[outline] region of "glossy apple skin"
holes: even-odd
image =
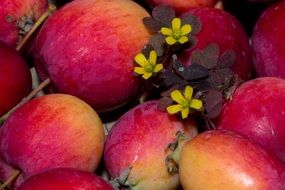
[[[69,168],[59,168],[53,169],[35,175],[29,178],[19,187],[15,190],[113,190],[112,186],[104,180],[98,176],[90,172],[82,171],[77,169]]]
[[[2,42],[0,42],[0,86],[0,116],[7,112],[11,109],[27,95],[30,91],[32,87],[32,83],[31,74],[28,65],[18,52],[13,48],[7,45]]]
[[[215,43],[220,47],[220,55],[227,50],[234,50],[236,58],[236,62],[233,67],[233,71],[245,80],[249,78],[251,74],[252,66],[251,53],[251,49],[249,43],[249,39],[247,35],[245,30],[239,21],[233,16],[229,13],[225,11],[220,9],[210,8],[196,8],[189,11],[184,14],[190,13],[198,17],[202,25],[201,31],[196,35],[197,41],[195,48],[188,49],[180,55],[179,54],[179,59],[186,65],[191,65],[191,57],[194,50],[198,49],[202,50],[206,48],[210,43]]]
[[[8,44],[13,47],[15,47],[19,39],[19,27],[17,26],[17,22],[21,20],[21,18],[25,16],[25,15],[29,15],[34,14],[35,19],[37,19],[44,13],[48,6],[48,4],[47,0],[0,0],[0,40]]]
[[[192,8],[201,7],[214,7],[218,0],[147,0],[147,1],[151,6],[164,5],[169,5],[173,7],[176,12],[176,13],[180,14],[185,12]]]
[[[156,190],[175,190],[179,185],[178,174],[171,174],[167,171],[166,162],[167,155],[166,150],[169,144],[175,141],[177,132],[180,131],[186,133],[190,138],[196,135],[197,131],[192,120],[183,123],[174,116],[170,115],[166,112],[159,111],[157,107],[157,101],[153,100],[140,104],[124,114],[115,124],[108,135],[106,140],[104,152],[104,160],[107,169],[112,178],[119,177],[123,172],[132,167],[127,181],[137,189]]]
[[[267,8],[261,15],[257,21],[254,29],[252,38],[253,58],[255,69],[257,76],[272,76],[285,78],[285,71],[284,64],[285,54],[284,56],[285,42],[284,34],[285,27],[285,23],[284,19],[285,15],[285,1],[281,1]]]
[[[39,97],[28,102],[16,110],[5,122],[2,127],[0,143],[0,154],[5,163],[21,171],[21,173],[16,184],[21,183],[25,178],[48,169],[62,167],[70,167],[88,171],[94,171],[98,165],[103,151],[104,141],[104,133],[102,123],[96,112],[87,104],[81,100],[73,96],[62,94],[52,94]],[[4,167],[3,171],[7,172]],[[0,180],[5,182],[5,179]]]
[[[185,143],[181,151],[179,165],[179,175],[182,186],[184,190],[219,190],[223,189],[232,190],[280,190],[285,188],[284,178],[285,176],[285,169],[284,164],[275,157],[263,149],[253,141],[232,131],[222,130],[213,130],[202,133]]]
[[[95,110],[100,112],[113,109],[126,103],[136,97],[139,89],[139,83],[138,78],[134,76],[133,72],[134,66],[134,56],[140,51],[150,38],[150,34],[144,26],[141,19],[149,15],[146,10],[134,2],[129,0],[115,0],[111,1],[93,0],[82,0],[80,1],[73,1],[67,4],[50,17],[40,31],[36,41],[35,50],[35,65],[41,79],[50,77],[54,86],[57,91],[74,95],[81,98],[92,106]]]
[[[280,159],[285,162],[285,131],[284,127],[285,119],[285,80],[280,78],[270,77],[261,77],[242,84],[234,93],[231,101],[224,105],[222,112],[216,123],[217,128],[233,130],[243,134],[257,141],[262,147],[275,154]]]

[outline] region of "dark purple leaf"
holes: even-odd
[[[207,114],[210,119],[212,118],[216,118],[220,113],[222,109],[223,101],[222,93],[218,91],[214,90],[211,90],[206,94],[205,99],[205,107]]]
[[[208,69],[212,69],[216,67],[217,66],[217,62],[219,57],[219,48],[217,44],[210,44],[203,50],[195,50],[192,55],[191,60],[192,63],[194,63],[202,65]]]
[[[191,34],[194,35],[200,32],[202,28],[202,25],[198,17],[193,15],[189,13],[185,15],[184,15],[182,19],[182,23],[183,25],[185,24],[189,24],[193,27],[192,28]]]
[[[145,57],[149,57],[150,51],[154,50],[154,49],[150,44],[146,44],[141,51],[141,52]]]
[[[184,80],[177,75],[172,72],[168,70],[166,70],[166,71],[162,73],[163,84],[168,87],[177,86],[183,86],[184,84]]]
[[[156,20],[151,17],[146,17],[144,18],[143,19],[143,24],[149,29],[151,30],[149,31],[156,32],[160,31],[160,29],[164,26],[166,25],[161,22]]]
[[[217,68],[229,68],[233,66],[235,64],[236,60],[235,52],[232,50],[228,50],[226,51],[220,56],[217,66]]]
[[[153,47],[157,54],[157,56],[162,56],[164,54],[166,47],[165,37],[161,34],[156,34],[151,37],[149,42],[152,47]]]
[[[169,97],[163,97],[159,99],[158,104],[158,109],[162,111],[166,111],[166,108],[172,104],[173,102],[173,100]]]
[[[160,6],[156,6],[153,10],[152,13],[152,17],[156,20],[161,22],[162,23],[166,25],[164,26],[171,26],[171,22],[172,20],[175,16],[175,12],[171,6],[163,5],[158,5]]]
[[[176,73],[177,73],[186,80],[188,81],[202,79],[208,76],[208,70],[204,67],[202,65],[196,64],[192,64],[188,67],[186,67],[178,60],[177,60],[173,62],[173,68],[174,68]]]

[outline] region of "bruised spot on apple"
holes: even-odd
[[[41,16],[48,7],[48,1],[46,0],[0,0],[0,40],[4,42],[13,47],[16,46],[21,36],[20,33],[24,34],[33,24],[33,22]]]
[[[0,117],[11,109],[27,95],[30,91],[32,87],[32,79],[30,71],[28,65],[18,52],[13,48],[7,45],[0,41],[0,93]]]
[[[273,155],[261,148],[258,144],[246,137],[232,131],[224,130],[213,130],[202,133],[185,143],[181,151],[179,165],[179,175],[182,186],[184,190],[219,190],[223,189],[230,190],[278,190],[285,189],[285,165]]]
[[[148,41],[151,35],[142,23],[142,19],[149,15],[145,9],[134,2],[130,0],[114,0],[110,1],[94,0],[83,0],[79,1],[73,1],[67,4],[52,15],[45,23],[40,31],[35,44],[35,66],[41,79],[51,78],[53,86],[57,91],[77,96],[89,104],[98,112],[108,111],[116,108],[132,100],[138,95],[139,87],[139,80],[133,75],[134,65],[134,57],[143,47]]]
[[[234,73],[244,80],[248,80],[250,78],[253,65],[251,57],[252,55],[248,37],[244,28],[240,22],[232,15],[224,10],[212,8],[196,8],[188,11],[185,15],[190,13],[196,16],[200,21],[202,25],[201,31],[195,35],[197,42],[195,48],[191,48],[181,53],[178,57],[185,65],[189,66],[191,64],[191,56],[195,50],[204,50],[208,45],[212,43],[216,43],[219,47],[221,56],[225,51],[230,50],[234,51],[235,55],[236,61],[232,68]]]
[[[285,80],[280,78],[272,77],[260,77],[243,83],[234,93],[231,101],[230,101],[224,105],[221,115],[217,119],[216,124],[217,128],[229,129],[243,134],[257,141],[262,147],[275,154],[280,159],[285,162],[285,130],[284,126],[285,120]]]
[[[52,94],[39,97],[28,102],[13,112],[10,117],[6,120],[1,129],[0,150],[1,157],[6,164],[18,170],[20,170],[21,174],[16,182],[16,185],[20,184],[25,178],[48,169],[62,167],[70,167],[88,171],[94,171],[98,165],[102,155],[104,143],[104,132],[102,123],[96,112],[87,104],[81,100],[73,96],[62,94]],[[4,181],[10,176],[6,176],[0,181]],[[4,167],[4,174],[8,173]]]
[[[113,190],[112,186],[104,180],[98,176],[93,173],[79,170],[72,168],[59,168],[55,169],[52,169],[35,175],[31,177],[24,181],[24,183],[16,190]]]
[[[157,101],[153,100],[141,104],[127,112],[115,123],[107,137],[104,152],[104,159],[107,170],[113,179],[126,175],[127,178],[125,183],[131,185],[133,188],[143,190],[175,190],[179,185],[178,173],[169,173],[166,161],[168,156],[167,148],[169,144],[173,143],[176,139],[176,133],[179,131],[188,135],[190,139],[197,134],[197,132],[194,121],[190,119],[183,122],[173,115],[170,115],[166,112],[158,110],[157,105]],[[124,173],[129,170],[129,174]],[[177,156],[176,162],[179,158]]]

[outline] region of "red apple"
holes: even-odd
[[[104,133],[102,123],[95,111],[87,104],[74,96],[60,94],[50,94],[34,99],[26,103],[11,114],[11,116],[6,120],[1,129],[0,146],[0,156],[6,164],[22,172],[17,180],[16,185],[21,183],[23,179],[25,179],[30,176],[48,169],[62,167],[70,167],[88,171],[94,171],[98,165],[103,151],[104,139]],[[5,167],[3,170],[4,174],[9,173]],[[0,181],[5,181],[8,176],[6,176]]]
[[[214,7],[214,5],[219,1],[217,0],[147,0],[148,3],[153,6],[162,5],[169,5],[173,7],[176,12],[180,14],[187,11],[192,8],[199,7]]]
[[[200,134],[191,140],[185,143],[181,151],[179,165],[179,175],[183,189],[186,190],[219,190],[223,189],[230,190],[278,190],[285,189],[285,165],[276,158],[249,139],[236,133],[225,130],[212,130]]]
[[[32,87],[32,83],[31,74],[28,65],[18,52],[11,47],[7,45],[2,42],[0,42],[0,86],[0,116],[7,112],[12,108],[23,98],[29,93]]]
[[[35,65],[41,79],[50,78],[57,91],[74,95],[82,99],[88,103],[97,111],[104,111],[114,109],[126,103],[136,97],[139,89],[139,83],[137,78],[133,75],[134,63],[134,56],[140,51],[150,38],[150,34],[144,26],[141,19],[149,15],[146,10],[131,0],[114,0],[110,1],[94,0],[81,0],[79,1],[73,1],[67,4],[51,16],[45,23],[38,35],[35,46]]]
[[[285,74],[284,61],[285,57],[284,53],[285,45],[285,37],[282,35],[285,30],[285,23],[284,19],[285,13],[285,1],[281,1],[267,8],[261,15],[256,23],[253,33],[252,39],[253,57],[255,69],[257,76],[272,76],[285,78]]]
[[[112,186],[106,182],[106,181],[92,173],[70,168],[57,168],[59,169],[54,169],[43,172],[35,175],[27,179],[17,190],[113,190]]]
[[[41,15],[47,9],[48,5],[48,0],[0,0],[0,40],[14,47],[18,43],[21,38],[30,28],[33,24]]]
[[[225,104],[221,114],[216,122],[217,128],[222,128],[236,131],[245,135],[255,140],[264,148],[272,152],[283,161],[285,161],[285,128],[283,127],[285,122],[285,80],[279,78],[269,77],[262,77],[247,82],[241,85],[234,93],[231,101]]]
[[[157,107],[157,101],[149,101],[139,105],[127,112],[115,123],[107,137],[104,152],[104,160],[108,171],[112,178],[120,178],[127,177],[123,184],[130,186],[136,189],[159,190],[174,190],[179,186],[178,173],[169,173],[166,160],[169,154],[168,150],[168,146],[172,143],[176,141],[176,135],[178,132],[185,133],[190,138],[196,135],[197,133],[193,120],[189,120],[183,122],[175,117],[174,115],[170,115],[166,112],[159,111]],[[183,141],[177,141],[181,143],[173,155],[179,156],[179,148]],[[177,161],[178,157],[173,160]]]
[[[186,14],[190,13],[198,17],[202,25],[201,31],[196,35],[197,41],[195,48],[191,48],[183,52],[179,57],[183,63],[187,66],[191,64],[191,58],[193,51],[197,50],[201,50],[205,49],[208,45],[212,43],[216,43],[219,47],[221,54],[228,50],[233,50],[235,54],[236,60],[235,64],[233,66],[233,71],[237,74],[243,79],[248,79],[251,74],[252,65],[251,58],[251,51],[249,43],[249,39],[243,27],[239,21],[233,16],[229,13],[225,11],[220,9],[210,8],[198,8],[188,11]]]

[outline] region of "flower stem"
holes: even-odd
[[[50,84],[51,81],[50,78],[48,78],[42,82],[39,86],[32,91],[29,95],[22,99],[23,100],[19,103],[8,112],[0,118],[0,125],[9,117],[11,113],[28,101],[38,94],[39,92],[49,84]]]
[[[11,184],[20,174],[21,172],[19,170],[15,169],[13,172],[5,182],[0,186],[0,190],[4,190],[4,188],[5,188]]]
[[[39,26],[48,18],[50,14],[56,10],[56,9],[55,5],[51,4],[50,3],[48,8],[40,17],[35,23],[29,31],[23,38],[17,46],[16,49],[18,51],[22,50],[21,49],[27,41],[32,35]]]

